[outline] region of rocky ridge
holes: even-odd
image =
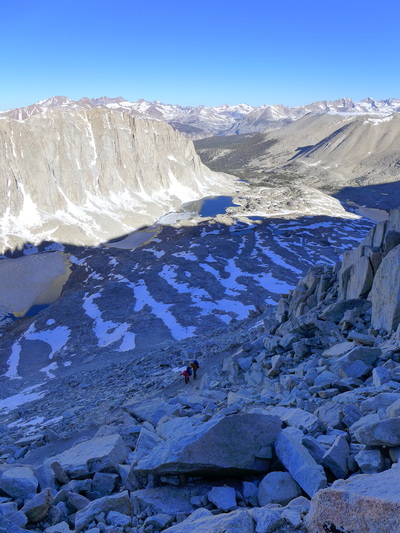
[[[92,99],[86,97],[76,101],[64,96],[55,96],[25,107],[0,112],[0,118],[9,117],[22,121],[30,117],[46,113],[50,109],[60,108],[66,110],[86,110],[103,108],[126,113],[136,117],[168,122],[174,128],[190,138],[197,139],[218,135],[234,135],[270,131],[291,123],[306,115],[335,114],[385,116],[400,112],[400,99],[391,99],[380,101],[369,98],[356,102],[349,98],[343,98],[333,101],[321,101],[301,106],[293,107],[281,105],[265,105],[256,107],[245,104],[211,107],[201,106],[195,107],[165,104],[159,101],[149,102],[142,99],[135,102],[131,102],[122,97],[112,98],[104,97]]]
[[[271,307],[233,335],[233,329],[224,337],[226,352],[220,353],[217,338],[208,340],[210,349],[214,341],[214,354],[200,358],[199,378],[186,386],[172,383],[164,387],[163,393],[152,391],[153,378],[128,400],[110,407],[96,433],[72,443],[47,430],[16,442],[3,438],[0,472],[0,531],[19,533],[24,531],[67,532],[169,532],[240,531],[244,533],[306,531],[310,533],[343,532],[362,533],[398,533],[400,526],[399,469],[400,431],[400,310],[400,210],[393,210],[387,222],[379,223],[356,249],[345,253],[341,265],[313,267],[292,292],[281,298],[277,308]],[[184,351],[176,355],[184,362],[194,355]],[[110,372],[110,382],[118,384],[118,376]]]

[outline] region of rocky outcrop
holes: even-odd
[[[337,481],[328,489],[321,490],[312,501],[309,513],[306,520],[309,533],[318,533],[350,531],[354,533],[397,533],[400,529],[400,496],[397,489],[400,481],[400,469],[397,464],[395,468],[373,475],[359,475],[343,481]]]

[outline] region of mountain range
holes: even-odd
[[[347,205],[354,203],[372,208],[390,209],[400,206],[400,154],[398,150],[400,134],[400,116],[397,112],[389,115],[365,115],[338,113],[311,114],[310,113],[278,129],[263,133],[251,133],[233,136],[213,137],[195,141],[196,149],[205,164],[215,171],[231,173],[257,186],[262,185],[272,187],[294,185],[313,187],[335,197]]]
[[[158,101],[150,102],[142,99],[132,103],[121,97],[113,98],[103,97],[95,99],[85,98],[75,101],[65,96],[55,96],[26,107],[0,112],[0,118],[8,116],[18,120],[23,120],[34,115],[46,113],[47,109],[58,108],[76,110],[86,110],[94,108],[105,108],[123,112],[138,117],[167,122],[176,129],[191,138],[197,139],[217,135],[232,135],[267,131],[284,126],[308,114],[314,115],[327,114],[375,115],[386,116],[400,111],[400,99],[375,100],[371,98],[367,98],[357,103],[349,98],[343,98],[333,101],[322,101],[296,107],[292,107],[281,105],[265,105],[258,107],[245,104],[233,105],[225,105],[214,107],[199,106],[195,107],[165,104]]]

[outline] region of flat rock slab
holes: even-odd
[[[170,439],[164,443],[154,448],[153,452],[139,462],[135,470],[145,472],[153,472],[157,474],[165,474],[176,475],[187,473],[207,474],[212,473],[258,472],[267,470],[267,461],[263,459],[262,450],[274,443],[281,429],[281,421],[277,417],[261,413],[247,413],[234,415],[215,419],[196,427],[185,435]]]
[[[97,472],[118,472],[118,464],[123,463],[128,456],[129,450],[123,440],[119,435],[111,435],[103,437],[95,438],[81,443],[55,457],[55,460],[58,461],[68,475],[73,478],[85,477],[89,474]]]
[[[306,519],[308,533],[346,532],[357,533],[398,533],[400,529],[400,468],[396,467],[378,474],[366,475],[360,475],[352,477],[347,480],[340,480],[334,483],[331,488],[321,490],[312,498],[310,511]]]

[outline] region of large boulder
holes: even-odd
[[[375,275],[371,291],[369,297],[372,303],[372,326],[378,329],[382,329],[389,332],[397,328],[400,322],[400,244],[389,252],[387,256],[383,259]]]
[[[123,463],[128,456],[129,450],[120,435],[110,435],[104,437],[94,438],[88,441],[83,442],[67,450],[56,456],[55,460],[58,461],[64,470],[70,477],[75,478],[87,477],[90,474],[97,472],[118,472],[118,467],[119,463]]]
[[[317,464],[306,448],[298,439],[296,434],[290,430],[292,428],[287,428],[278,435],[275,446],[276,454],[280,461],[286,468],[293,478],[308,495],[312,497],[318,490],[325,487],[327,482],[324,470],[321,466]]]
[[[355,437],[358,442],[364,444],[371,446],[382,446],[395,447],[400,446],[400,417],[393,417],[370,424],[363,425],[355,431]]]
[[[36,495],[38,486],[38,480],[33,472],[31,468],[19,466],[20,467],[13,467],[8,469],[3,472],[0,478],[0,489],[13,498],[20,498],[24,500],[33,498]]]
[[[272,445],[281,430],[281,421],[277,417],[258,412],[253,413],[239,414],[212,419],[188,432],[155,447],[149,455],[140,460],[135,469],[140,472],[177,475],[187,473],[196,474],[252,472],[266,471],[269,463],[263,457],[265,448]]]
[[[398,489],[400,485],[400,469],[399,467],[376,474],[369,475],[365,474],[354,476],[346,480],[337,480],[331,487],[320,491],[312,498],[310,511],[306,518],[307,529],[309,533],[345,532],[358,533],[398,533],[400,529],[400,493]]]

